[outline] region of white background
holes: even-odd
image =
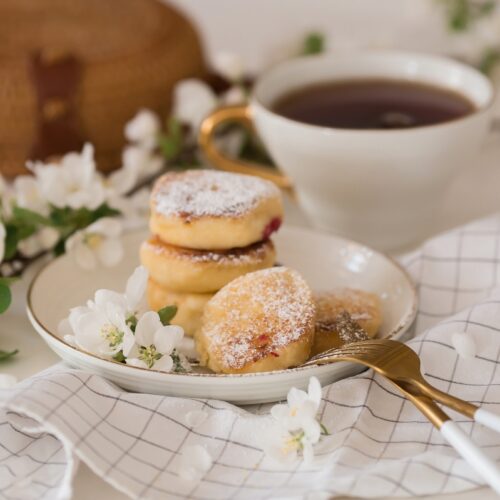
[[[240,53],[249,71],[255,71],[291,54],[296,50],[304,34],[312,30],[319,30],[327,35],[329,48],[336,50],[348,50],[361,46],[396,47],[431,51],[448,52],[453,45],[443,28],[443,20],[435,1],[421,0],[171,0],[188,14],[200,30],[209,60],[217,51],[226,50]],[[500,210],[500,164],[500,133],[494,133],[489,137],[480,159],[452,183],[443,202],[443,212],[436,215],[435,225],[429,232],[436,232],[485,214]],[[5,367],[5,371],[23,378],[55,362],[56,358],[31,328],[25,315],[23,300],[29,276],[15,286],[15,305],[1,320],[2,349],[19,347],[20,353],[14,362]],[[94,476],[85,466],[81,466],[75,481],[75,496],[76,500],[99,499],[114,500],[124,498],[105,483]],[[457,499],[496,498],[488,489],[452,497]],[[297,208],[288,207],[288,222],[304,223],[304,219]]]

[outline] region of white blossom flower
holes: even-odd
[[[19,241],[17,248],[22,255],[26,257],[33,257],[39,253],[53,248],[59,239],[60,235],[56,229],[52,227],[43,227],[29,237]]]
[[[105,308],[107,304],[112,304],[121,310],[127,321],[134,317],[138,320],[147,309],[146,291],[148,278],[148,270],[143,266],[138,266],[127,281],[124,295],[110,290],[102,289],[95,292],[93,304],[96,308]]]
[[[1,221],[0,224],[0,263],[2,262],[5,254],[5,246],[6,230],[4,225]]]
[[[104,317],[124,333],[123,346],[124,351],[128,354],[135,343],[135,338],[130,336],[128,331],[147,308],[146,299],[146,291],[148,276],[147,270],[142,266],[138,266],[127,281],[124,295],[111,290],[101,289],[95,292],[93,300],[89,300],[86,305],[72,308],[68,317],[61,321],[58,328],[60,334],[68,344],[90,350],[95,347],[96,343],[95,335],[90,338],[88,332],[83,330],[80,318],[92,313],[97,315],[100,320]],[[95,320],[95,319],[95,315],[86,317]],[[127,329],[121,328],[124,322]],[[96,354],[102,354],[102,349]],[[99,339],[99,346],[103,339]]]
[[[12,213],[12,206],[14,202],[14,195],[11,188],[7,183],[4,178],[0,172],[0,214],[4,219],[8,219]]]
[[[103,307],[95,307],[91,308],[82,306],[72,309],[68,318],[68,322],[73,332],[75,344],[80,348],[86,351],[102,356],[111,357],[121,351],[126,355],[130,352],[135,342],[134,335],[129,325],[123,311],[113,303],[108,303]]]
[[[135,185],[139,176],[139,170],[136,168],[126,167],[124,166],[112,172],[106,177],[101,177],[101,182],[105,192],[105,197],[107,201],[126,195]]]
[[[106,217],[98,220],[86,228],[75,233],[67,239],[65,247],[67,252],[73,254],[78,265],[84,269],[91,270],[95,268],[99,263],[107,267],[115,266],[122,259],[124,252],[123,245],[120,238],[122,230],[122,226],[119,220],[112,218]]]
[[[473,335],[471,333],[461,332],[457,332],[452,335],[452,343],[456,351],[460,357],[465,358],[474,358],[476,355],[476,346]]]
[[[141,228],[147,226],[150,212],[149,207],[150,194],[149,189],[143,188],[126,198],[122,197],[117,197],[108,201],[111,207],[117,210],[121,213],[121,219],[125,230]]]
[[[191,446],[184,446],[182,455],[179,457],[178,468],[178,473],[181,478],[188,481],[195,481],[200,479],[211,467],[213,463],[213,459],[205,448],[200,445],[193,445]]]
[[[282,463],[287,463],[295,461],[300,451],[305,462],[310,462],[314,456],[313,445],[319,441],[322,429],[316,417],[321,400],[321,387],[317,378],[311,377],[307,393],[292,387],[287,395],[287,404],[279,404],[271,407],[271,414],[277,425],[272,431],[265,445],[266,454],[276,461]]]
[[[184,331],[180,326],[174,325],[164,326],[161,322],[159,316],[156,312],[150,311],[142,315],[137,324],[135,331],[135,344],[130,351],[126,360],[127,364],[138,367],[154,369],[164,371],[171,371],[174,366],[174,362],[171,355],[180,342],[184,335]]]
[[[239,85],[235,85],[231,87],[221,95],[221,102],[226,105],[237,105],[245,103],[247,100],[247,96],[243,87]]]
[[[9,389],[13,387],[17,382],[17,378],[15,376],[8,374],[4,373],[0,374],[0,390],[5,389]]]
[[[28,166],[36,176],[41,195],[50,203],[59,208],[68,207],[75,209],[84,208],[95,209],[105,201],[105,192],[96,170],[93,146],[86,143],[81,153],[67,153],[58,164],[44,164],[40,162],[28,162]]]
[[[181,122],[190,126],[193,134],[196,134],[203,119],[217,106],[218,102],[216,95],[210,87],[202,81],[197,79],[186,79],[178,83],[175,87],[173,93],[174,98],[173,109],[173,114]]]
[[[152,152],[139,146],[132,145],[124,148],[122,155],[123,168],[127,170],[130,169],[134,172],[138,179],[151,176],[159,172],[162,168],[164,164],[164,160],[161,155]]]
[[[215,54],[212,65],[216,73],[225,78],[231,82],[239,82],[243,77],[243,62],[240,56],[231,52],[223,51]]]
[[[22,208],[28,209],[42,215],[48,215],[49,211],[49,204],[41,192],[39,183],[36,177],[29,175],[22,175],[24,176],[19,176],[15,179],[13,184],[14,192],[14,197],[16,205]]]
[[[135,117],[126,124],[125,129],[125,136],[129,141],[137,144],[143,148],[150,151],[158,146],[158,138],[161,127],[160,121],[157,115],[151,111],[146,109],[142,109],[137,113]]]

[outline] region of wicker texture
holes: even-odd
[[[34,54],[39,53],[48,61],[69,55],[76,57],[82,65],[81,76],[75,98],[77,126],[83,139],[95,144],[99,166],[106,171],[120,165],[120,151],[124,145],[123,126],[142,107],[153,109],[162,116],[167,115],[171,102],[171,89],[179,79],[203,75],[204,69],[202,52],[196,33],[187,21],[170,7],[154,0],[1,0],[0,5],[0,172],[9,177],[22,172],[37,137],[37,96],[30,70]]]

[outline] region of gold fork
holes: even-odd
[[[477,447],[461,429],[435,402],[435,400],[474,420],[500,433],[500,416],[490,412],[480,407],[443,392],[429,384],[423,377],[420,368],[420,360],[417,354],[410,348],[401,342],[385,339],[374,339],[349,344],[318,354],[302,366],[321,365],[343,361],[352,362],[364,365],[371,368],[394,384],[431,422],[440,431],[443,436],[457,451],[490,485],[500,495],[500,470],[495,462],[488,458],[481,449]]]

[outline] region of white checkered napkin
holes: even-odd
[[[71,479],[78,459],[83,460],[99,475],[132,498],[249,499],[285,498],[308,499],[342,495],[365,497],[425,495],[456,492],[477,487],[482,482],[415,408],[381,378],[369,371],[325,388],[320,412],[322,421],[331,433],[316,446],[316,461],[309,468],[300,464],[279,468],[263,455],[258,438],[269,419],[269,404],[242,409],[219,401],[188,400],[124,392],[100,377],[59,366],[2,393],[3,412],[0,416],[0,498],[68,498],[71,493]],[[474,223],[431,240],[418,252],[405,259],[406,266],[419,284],[420,306],[416,327],[417,336],[409,342],[422,358],[426,378],[440,389],[500,413],[500,293],[497,289],[500,281],[500,216]],[[206,447],[214,463],[199,481],[188,481],[178,476],[179,463],[186,447],[195,444]],[[466,432],[494,458],[500,458],[500,436],[452,413]],[[474,338],[477,349],[476,358],[460,359],[452,345],[452,334],[462,331]],[[184,417],[190,410],[204,410],[209,416],[202,424],[192,429]]]

